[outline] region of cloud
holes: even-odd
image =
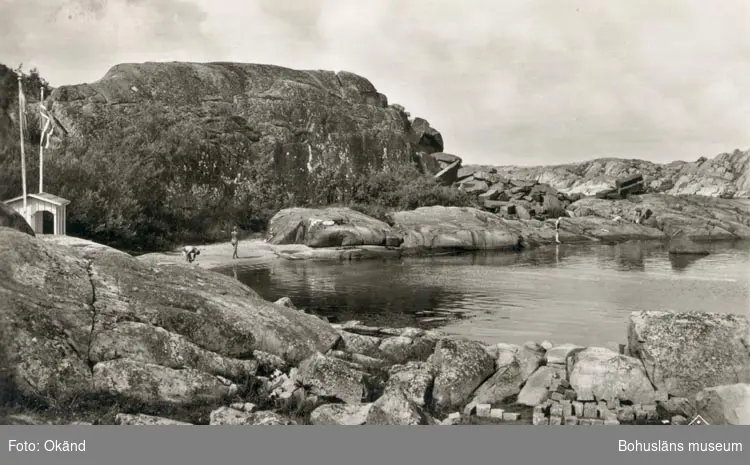
[[[244,2],[215,0],[82,0],[68,3],[47,22],[47,29],[33,29],[32,19],[45,15],[42,0],[17,0],[10,2],[21,23],[0,24],[6,38],[16,35],[24,39],[11,46],[0,40],[0,60],[35,62],[54,84],[97,79],[116,62],[156,60],[233,61],[270,63],[299,68],[349,70],[366,76],[394,103],[403,104],[412,114],[425,117],[444,134],[447,149],[469,162],[501,164],[559,163],[601,156],[635,157],[663,161],[698,158],[750,145],[750,130],[746,122],[750,107],[750,40],[746,24],[750,23],[750,3],[743,0],[726,0],[717,4],[696,0],[635,0],[616,2],[589,0],[463,0],[248,0]]]
[[[175,0],[0,0],[0,60],[13,67],[22,62],[26,65],[39,67],[43,75],[54,84],[74,83],[98,79],[116,63],[167,60],[208,60],[223,53],[220,45],[203,32],[201,25],[207,14],[191,2]]]

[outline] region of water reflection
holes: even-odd
[[[687,270],[690,266],[705,257],[702,255],[676,255],[670,254],[669,259],[672,270],[679,272],[683,272]]]
[[[419,316],[435,314],[434,309],[458,307],[462,296],[437,283],[420,282],[418,286],[409,276],[411,267],[395,262],[364,261],[366,262],[325,264],[309,262],[276,263],[267,268],[242,270],[238,274],[238,279],[253,288],[266,299],[275,300],[283,296],[289,296],[296,305],[310,312],[343,320],[358,319],[367,324],[382,324],[387,321],[394,325],[413,325]]]
[[[472,318],[449,321],[444,330],[491,342],[518,342],[547,339],[585,344],[605,344],[610,341],[623,341],[628,313],[633,311],[648,310],[749,312],[750,243],[715,245],[713,254],[694,262],[690,257],[670,256],[663,244],[629,242],[612,246],[593,244],[573,245],[563,244],[515,253],[481,253],[438,257],[406,258],[400,261],[370,261],[337,263],[303,262],[276,262],[247,269],[232,267],[232,274],[271,301],[287,295],[298,306],[326,316],[335,316],[342,320],[357,319],[372,325],[421,325],[449,315],[466,314]]]

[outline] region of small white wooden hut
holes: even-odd
[[[41,193],[27,194],[27,210],[25,215],[23,210],[24,200],[22,195],[18,197],[5,201],[6,205],[12,208],[21,214],[25,218],[36,234],[66,235],[67,211],[67,206],[71,201],[48,193],[40,192]],[[46,216],[49,221],[44,221]]]

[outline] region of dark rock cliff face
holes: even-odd
[[[249,145],[251,152],[259,156],[272,157],[276,173],[283,176],[290,185],[303,185],[323,169],[334,169],[355,173],[401,166],[416,160],[418,152],[432,153],[443,150],[442,137],[423,119],[410,120],[401,108],[388,105],[387,97],[378,91],[366,78],[347,72],[296,70],[270,65],[227,63],[146,63],[116,65],[98,82],[56,88],[51,96],[51,108],[63,135],[70,138],[96,138],[98,126],[123,119],[135,122],[153,112],[171,113],[183,120],[190,120],[227,140],[227,134],[233,134]]]

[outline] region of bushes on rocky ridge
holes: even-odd
[[[389,211],[431,205],[468,205],[468,199],[451,189],[442,187],[414,166],[400,165],[397,170],[379,163],[344,171],[334,166],[317,165],[307,184],[291,183],[288,173],[300,167],[287,166],[290,148],[281,140],[274,146],[254,144],[260,136],[248,122],[230,111],[206,110],[153,100],[145,100],[134,104],[122,103],[115,112],[105,105],[67,106],[65,117],[76,121],[76,130],[87,137],[61,137],[45,158],[45,190],[72,200],[68,213],[68,234],[134,251],[164,250],[180,243],[225,240],[232,225],[236,224],[246,231],[262,231],[272,216],[282,208],[336,205],[346,205],[381,218]],[[6,136],[0,146],[0,194],[5,199],[21,193],[20,153],[15,119],[15,75],[6,68],[0,70],[0,135]],[[43,81],[35,71],[26,80],[28,94],[27,169],[27,192],[36,192],[37,154],[39,135],[32,130],[38,126],[36,102]],[[365,137],[361,133],[351,147],[360,147]]]

